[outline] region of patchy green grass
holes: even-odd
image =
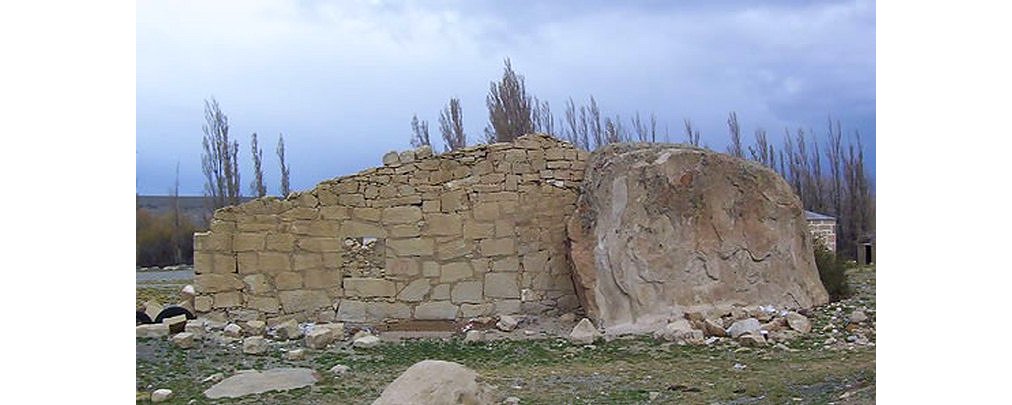
[[[139,340],[137,370],[137,391],[146,393],[158,388],[169,388],[175,392],[173,403],[208,402],[201,393],[212,384],[199,381],[218,371],[227,376],[240,369],[291,366],[309,367],[319,371],[324,378],[314,386],[283,393],[268,393],[219,403],[369,403],[379,395],[384,387],[412,364],[425,359],[438,359],[458,362],[476,370],[488,382],[496,386],[499,397],[517,396],[526,404],[589,403],[647,403],[652,391],[660,394],[654,402],[679,402],[694,403],[762,397],[761,403],[789,403],[799,398],[806,403],[831,401],[854,385],[875,383],[875,356],[873,347],[850,351],[804,350],[792,353],[775,349],[737,349],[727,345],[720,347],[697,347],[666,345],[648,338],[600,342],[593,348],[573,346],[562,340],[522,341],[501,341],[469,345],[460,341],[412,341],[394,344],[389,343],[367,350],[338,348],[312,352],[306,361],[284,362],[279,351],[267,356],[247,356],[239,350],[208,345],[185,351],[177,349],[160,339]],[[332,377],[326,370],[337,364],[349,365],[353,371],[341,377]],[[745,365],[744,369],[735,369],[735,364]]]

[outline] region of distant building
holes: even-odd
[[[809,229],[812,234],[814,240],[821,241],[826,248],[832,252],[836,252],[837,248],[836,240],[837,236],[837,219],[833,217],[809,211],[804,211],[805,216],[808,223]]]
[[[876,252],[875,249],[875,234],[867,234],[858,239],[857,248],[857,262],[861,265],[870,265],[875,263]]]

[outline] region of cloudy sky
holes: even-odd
[[[719,1],[697,2],[641,1],[633,5],[610,1],[520,2],[452,1],[401,2],[373,1],[155,1],[137,2],[137,193],[168,194],[179,162],[181,195],[200,195],[203,182],[200,163],[204,100],[214,97],[230,120],[230,136],[239,140],[243,191],[248,194],[251,176],[250,134],[256,132],[264,149],[266,179],[270,195],[278,193],[279,171],[274,149],[279,134],[284,134],[293,190],[308,189],[320,181],[378,165],[384,151],[408,149],[412,114],[429,121],[433,142],[438,144],[438,113],[451,96],[461,98],[468,142],[477,143],[487,122],[485,99],[491,81],[501,77],[504,58],[509,57],[515,70],[526,78],[527,91],[548,102],[559,118],[569,97],[581,104],[592,94],[607,117],[656,114],[660,131],[667,129],[673,141],[683,141],[683,119],[689,118],[701,130],[703,143],[722,151],[728,141],[727,112],[736,111],[747,143],[757,128],[765,129],[779,142],[785,129],[809,128],[824,137],[828,115],[841,121],[846,135],[861,134],[872,171],[874,167],[876,105],[875,78],[875,4],[870,1]]]

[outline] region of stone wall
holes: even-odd
[[[807,219],[808,225],[813,238],[817,242],[821,242],[826,248],[832,252],[836,252],[836,219]]]
[[[526,135],[511,143],[482,145],[433,156],[428,148],[384,155],[384,166],[323,182],[313,189],[283,198],[263,198],[216,211],[209,232],[195,234],[196,310],[206,317],[235,320],[264,319],[270,322],[284,319],[371,322],[393,319],[439,320],[498,314],[568,311],[577,307],[567,255],[565,225],[577,198],[588,153],[547,136]]]

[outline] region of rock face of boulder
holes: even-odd
[[[477,373],[457,363],[435,360],[426,360],[414,364],[384,389],[381,395],[372,405],[414,405],[437,404],[494,404],[491,387],[479,381]]]
[[[740,305],[774,305],[779,308],[803,308],[828,302],[828,295],[819,278],[801,202],[782,178],[764,166],[710,151],[682,145],[612,144],[591,154],[576,212],[567,225],[576,287],[585,309],[611,333],[651,331],[689,312],[712,313]]]

